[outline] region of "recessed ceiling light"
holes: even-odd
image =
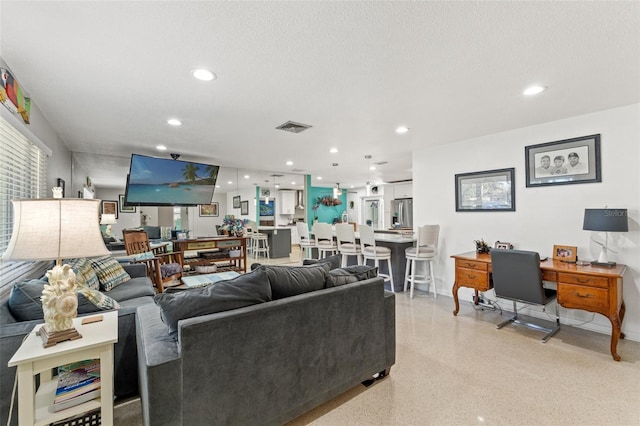
[[[396,128],[396,133],[401,134],[407,133],[409,130],[409,128],[404,126],[399,126],[401,127]]]
[[[208,70],[204,69],[195,69],[192,71],[192,75],[197,79],[203,81],[210,81],[215,79],[216,75],[212,72]]]
[[[220,185],[217,185],[214,187],[219,188],[220,188]]]
[[[279,184],[275,184],[275,188],[279,188],[281,186]]]
[[[246,179],[249,179],[250,177],[250,175],[244,175],[245,180]]]
[[[167,150],[167,147],[164,145],[157,145],[156,148],[158,150],[163,151]]]
[[[176,119],[171,119],[167,120],[167,122],[168,124],[174,126],[178,126],[182,125],[182,122],[180,120]]]
[[[320,175],[319,177],[318,175],[317,180],[322,180],[323,179]]]
[[[527,96],[538,94],[546,90],[546,86],[535,85],[529,87],[523,91],[523,94]]]
[[[229,184],[233,184],[233,182],[231,181],[226,182]]]
[[[295,185],[296,183],[297,182],[293,181],[292,180],[291,185]]]
[[[332,148],[328,151],[331,153],[338,153],[338,149],[334,147],[335,148]]]
[[[293,162],[291,161],[287,161],[286,164],[288,166],[292,166],[293,164]]]
[[[376,167],[374,166],[370,166],[369,169],[372,170],[376,170]]]

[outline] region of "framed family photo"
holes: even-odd
[[[211,204],[199,205],[199,216],[202,217],[217,217],[219,216],[219,212],[218,207],[219,207],[218,202],[212,202]]]
[[[526,178],[526,186],[530,187],[569,184],[601,182],[600,147],[600,134],[586,136],[534,145],[525,147]]]
[[[467,211],[515,211],[515,197],[514,168],[507,168],[487,171],[458,174],[455,175],[455,187],[456,211],[460,212]]]
[[[577,247],[573,246],[554,245],[553,252],[553,259],[562,261],[570,263],[575,263],[577,259]]]

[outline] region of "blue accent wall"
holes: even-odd
[[[314,220],[314,217],[318,217],[318,222],[333,223],[336,218],[339,222],[342,214],[347,208],[347,201],[346,190],[343,189],[343,194],[337,198],[341,201],[341,204],[328,206],[319,203],[319,199],[327,197],[333,200],[333,188],[315,187],[311,185],[311,176],[307,174],[307,206],[309,206],[307,212],[307,223],[312,224]],[[318,204],[318,209],[314,210],[313,207]]]

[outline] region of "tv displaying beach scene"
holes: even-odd
[[[125,196],[125,206],[153,206],[172,205],[191,206],[211,203],[220,166],[177,160],[132,154],[130,168]]]

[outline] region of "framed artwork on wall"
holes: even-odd
[[[504,211],[515,211],[515,195],[514,168],[507,168],[478,172],[474,172],[455,175],[455,185],[456,207],[456,212],[474,212],[483,211],[487,212]]]
[[[241,211],[241,215],[248,215],[249,213],[249,203],[246,199],[245,201],[241,201],[240,205]]]
[[[212,202],[211,204],[199,205],[199,216],[202,217],[218,217],[219,215],[219,209],[218,202]]]
[[[586,136],[534,145],[525,147],[526,178],[526,186],[529,187],[570,184],[601,182],[600,149],[600,134]]]
[[[104,200],[102,202],[102,209],[101,213],[104,214],[111,214],[115,215],[115,218],[118,219],[118,202],[116,201]]]
[[[234,196],[233,199],[233,208],[240,208],[241,198],[240,196]]]
[[[125,198],[124,194],[119,194],[119,211],[123,213],[135,213],[137,209],[136,206],[125,206]]]

